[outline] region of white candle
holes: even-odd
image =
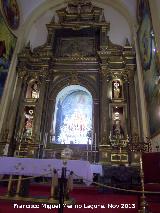
[[[94,164],[96,161],[96,132],[95,134],[95,145],[94,158]]]
[[[92,140],[91,142],[91,153],[92,151]]]
[[[89,145],[89,140],[87,140],[87,160],[88,162],[88,157]]]

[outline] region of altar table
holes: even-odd
[[[10,175],[14,175],[35,176],[42,176],[51,177],[53,169],[59,170],[58,171],[59,176],[61,175],[62,167],[64,167],[63,164],[63,160],[55,159],[40,159],[26,158],[6,157],[0,157],[0,174],[3,175],[5,174]],[[67,163],[66,167],[67,171],[67,175],[68,175],[70,171],[73,171],[75,175],[74,176],[75,179],[79,179],[82,178],[84,182],[88,185],[92,183],[93,178],[93,174],[95,171],[95,166],[93,170],[93,166],[87,161],[79,160],[68,160]]]

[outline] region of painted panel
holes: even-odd
[[[138,12],[137,12],[139,24],[138,36],[141,59],[143,69],[144,83],[144,87],[146,99],[148,115],[150,130],[150,134],[153,135],[159,132],[160,128],[160,79],[160,75],[157,57],[156,51],[154,34],[153,30],[151,16],[150,17],[149,3],[148,5],[146,1],[141,0],[139,3]]]
[[[68,94],[65,98],[63,97],[58,100],[57,108],[56,121],[55,131],[56,135],[55,141],[56,143],[67,144],[91,144],[92,136],[92,98],[89,94],[84,91],[72,91],[72,92]]]
[[[5,84],[6,79],[8,74],[8,72],[12,57],[16,43],[16,37],[11,33],[7,27],[3,17],[0,11],[0,99],[2,96]]]
[[[19,8],[16,0],[2,0],[2,6],[5,17],[8,25],[11,29],[15,30],[19,27],[20,17]]]

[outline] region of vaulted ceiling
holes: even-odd
[[[35,10],[41,5],[43,4],[47,4],[51,2],[53,2],[53,0],[21,0],[17,0],[21,11],[21,16],[22,20],[21,23],[23,23],[32,13]],[[122,6],[122,8],[126,8],[131,15],[131,16],[135,17],[136,15],[136,0],[118,0],[119,2],[119,4],[117,4]],[[102,1],[98,0],[93,2],[103,2],[109,5],[114,5],[113,1],[114,2],[117,2],[114,0],[106,0]],[[65,1],[58,1],[61,2],[67,2]]]
[[[19,35],[23,35],[25,39],[25,44],[30,40],[31,44],[33,48],[37,46],[41,45],[45,42],[47,35],[46,23],[49,23],[54,14],[56,10],[66,5],[67,0],[17,0],[20,10],[21,17],[20,28],[15,34]],[[109,33],[111,40],[115,43],[120,44],[124,44],[125,39],[128,38],[132,43],[133,35],[133,29],[136,24],[136,4],[137,0],[95,0],[97,1],[92,1],[92,3],[104,9],[105,19],[111,23],[111,29]]]

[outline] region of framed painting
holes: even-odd
[[[5,84],[6,79],[8,74],[8,72],[10,65],[12,57],[16,43],[16,38],[11,32],[8,28],[0,11],[0,99],[1,99],[3,92]]]
[[[159,66],[157,58],[155,39],[153,29],[151,17],[149,8],[149,4],[145,4],[141,9],[143,9],[140,14],[142,15],[141,20],[139,24],[138,37],[139,47],[141,59],[143,70],[144,88],[147,106],[148,118],[149,119],[150,135],[153,136],[160,132],[160,75]]]
[[[20,14],[18,4],[16,0],[1,0],[2,4],[3,13],[5,17],[6,21],[8,25],[12,30],[16,30],[19,26],[20,18]]]

